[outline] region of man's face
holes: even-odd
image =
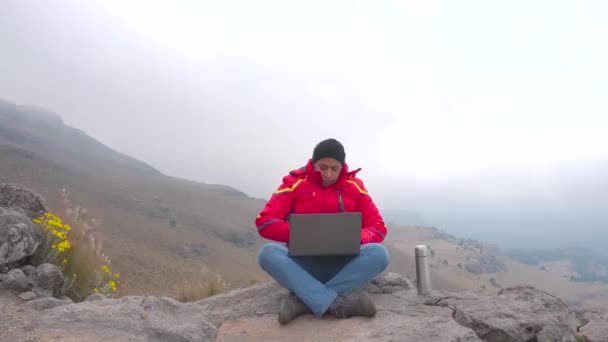
[[[314,163],[314,170],[320,172],[322,176],[322,180],[323,186],[328,186],[332,185],[338,181],[341,172],[342,166],[340,162],[333,158],[327,157],[328,158],[323,158]]]

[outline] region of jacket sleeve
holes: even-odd
[[[294,190],[299,182],[294,182],[293,177],[286,176],[282,184],[272,196],[265,206],[261,213],[256,217],[255,222],[259,235],[264,238],[280,242],[289,242],[289,222],[285,220],[290,213],[293,205]]]
[[[385,238],[387,234],[387,229],[378,209],[366,189],[363,183],[360,179],[355,179],[354,181],[360,193],[358,207],[363,217],[362,221],[361,244],[374,243],[381,243]]]

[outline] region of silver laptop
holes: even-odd
[[[354,255],[359,254],[362,223],[362,214],[359,212],[343,212],[339,213],[309,214],[292,214],[290,218],[290,238],[288,246],[290,256],[317,256],[340,255]]]

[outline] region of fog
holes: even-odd
[[[81,129],[112,148],[142,160],[170,175],[206,182],[231,185],[254,197],[268,198],[285,173],[304,164],[318,141],[333,136],[345,144],[349,166],[363,169],[360,175],[381,209],[414,213],[400,223],[425,223],[465,237],[480,238],[507,247],[522,245],[529,247],[577,245],[604,248],[600,241],[608,241],[606,205],[608,198],[608,137],[605,133],[608,86],[608,5],[601,1],[515,1],[504,3],[481,1],[393,1],[355,2],[221,1],[57,1],[3,0],[0,4],[0,99],[44,107],[59,113],[67,124]]]
[[[549,249],[570,246],[590,247],[600,252],[608,252],[606,245],[608,238],[608,212],[605,207],[608,202],[608,161],[588,163],[559,163],[539,168],[500,169],[442,182],[438,181],[414,184],[408,188],[392,189],[391,195],[400,198],[410,212],[400,217],[398,212],[389,210],[385,216],[387,221],[435,226],[456,235],[490,241],[505,249]],[[403,190],[398,196],[397,190]]]

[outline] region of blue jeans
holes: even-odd
[[[303,257],[290,257],[286,246],[276,243],[268,243],[261,247],[258,256],[258,262],[261,268],[282,286],[294,292],[311,310],[316,316],[322,316],[338,295],[364,286],[376,276],[387,268],[389,261],[389,255],[387,250],[382,244],[374,243],[362,245],[359,255],[346,257],[329,256]]]

